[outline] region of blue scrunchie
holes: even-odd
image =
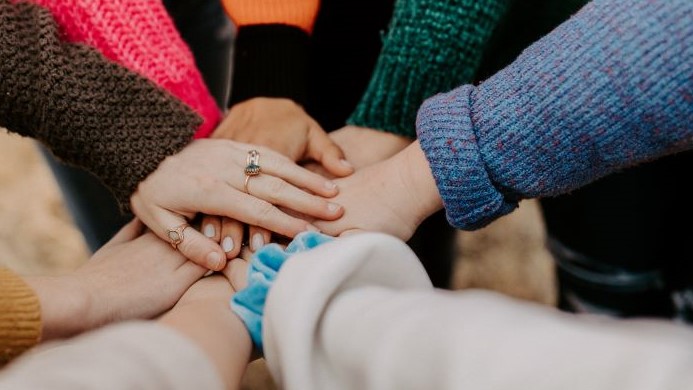
[[[334,238],[315,232],[304,232],[297,235],[284,251],[278,244],[271,244],[263,247],[254,254],[251,260],[248,271],[248,285],[242,290],[233,295],[230,302],[231,308],[244,322],[256,347],[261,351],[263,347],[262,336],[262,323],[265,304],[268,293],[273,284],[282,265],[292,255],[309,250],[332,240]]]

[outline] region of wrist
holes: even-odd
[[[249,334],[238,316],[231,311],[227,300],[213,299],[215,300],[198,300],[190,301],[176,307],[160,319],[161,323],[173,329],[189,339],[200,348],[215,366],[220,376],[228,388],[238,388],[246,366],[251,357],[252,345]]]
[[[84,290],[79,281],[69,276],[44,276],[39,277],[30,277],[26,279],[27,284],[33,289],[39,299],[42,325],[42,340],[70,337],[93,327],[93,322],[89,315],[90,297]]]
[[[409,198],[410,205],[417,205],[416,210],[417,226],[425,219],[437,211],[443,208],[443,204],[442,199],[438,191],[436,183],[425,155],[420,146],[418,140],[406,148],[393,159],[400,168],[399,169],[403,177],[402,180]]]

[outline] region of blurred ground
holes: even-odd
[[[57,187],[48,169],[44,164],[32,141],[8,134],[0,128],[0,222],[0,266],[7,266],[23,274],[37,274],[58,273],[73,269],[87,259],[87,253],[80,234],[74,227],[64,207]],[[480,231],[460,233],[458,243],[459,254],[453,282],[454,288],[490,288],[518,297],[553,305],[555,290],[550,259],[543,247],[544,232],[538,208],[534,202],[523,202],[519,210]],[[244,387],[250,389],[266,389],[272,387],[260,361],[253,365]]]

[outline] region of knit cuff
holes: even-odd
[[[17,275],[6,269],[0,268],[0,367],[30,348],[37,344],[41,336],[42,327],[40,313],[40,306],[38,298],[30,287]]]
[[[413,138],[417,137],[415,127],[417,111],[423,101],[439,92],[450,89],[455,85],[450,85],[449,75],[434,69],[424,69],[420,65],[404,60],[394,53],[390,54],[383,52],[379,59],[368,86],[364,94],[352,115],[347,120],[347,124],[381,130]]]
[[[307,69],[310,39],[308,34],[299,28],[291,26],[278,24],[268,24],[240,27],[236,42],[234,61],[234,71],[230,105],[255,97],[280,97],[290,99],[301,105],[305,105],[307,97]]]
[[[419,142],[428,160],[444,204],[448,221],[457,228],[468,230],[481,228],[496,219],[513,211],[518,205],[518,199],[506,199],[501,191],[493,183],[488,173],[479,148],[478,139],[472,119],[472,103],[476,90],[475,86],[467,85],[446,93],[435,96],[424,103],[418,113],[417,124]]]
[[[438,93],[448,91],[459,85],[471,82],[480,64],[485,47],[496,25],[507,8],[507,0],[454,0],[442,2],[438,0],[399,0],[396,5],[391,24],[383,42],[383,49],[367,89],[353,114],[348,120],[348,124],[379,129],[410,137],[415,137],[415,122],[417,110],[424,100]]]

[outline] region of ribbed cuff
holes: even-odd
[[[424,100],[439,93],[448,91],[462,84],[471,82],[480,64],[483,53],[490,35],[507,8],[506,0],[454,0],[450,1],[428,0],[402,0],[397,2],[389,30],[384,38],[383,49],[368,87],[356,109],[347,122],[353,125],[379,129],[413,138],[416,134],[415,123],[417,110]]]
[[[310,37],[306,32],[296,27],[278,24],[268,24],[240,27],[236,42],[234,62],[234,73],[231,94],[230,105],[255,97],[280,97],[290,99],[301,105],[305,105],[307,98],[307,68],[309,53]]]
[[[466,230],[473,230],[483,227],[499,217],[509,213],[518,207],[518,200],[507,200],[491,180],[479,149],[478,140],[472,120],[472,102],[476,87],[467,85],[448,93],[437,95],[424,103],[418,113],[417,124],[419,141],[428,160],[445,207],[448,220],[455,227]]]
[[[346,124],[381,130],[413,138],[417,137],[415,127],[417,111],[424,100],[439,92],[448,90],[455,87],[448,74],[432,69],[425,70],[409,61],[403,61],[401,56],[383,53],[380,57],[368,86],[356,109],[348,119]]]
[[[41,337],[41,326],[40,306],[38,298],[30,287],[18,276],[6,269],[0,268],[0,366],[2,366],[28,349],[36,345]]]

